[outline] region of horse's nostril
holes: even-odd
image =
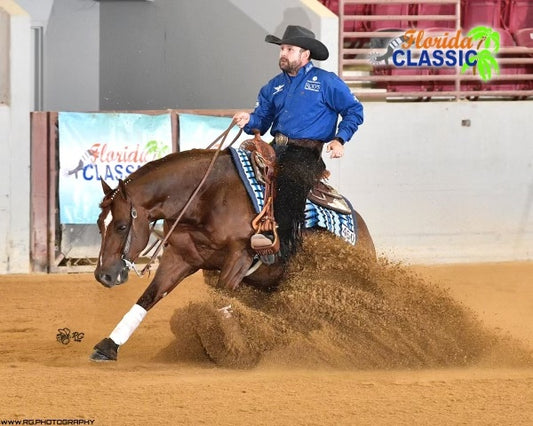
[[[99,281],[103,284],[107,286],[111,286],[113,283],[111,275],[103,273],[102,272],[99,276]]]

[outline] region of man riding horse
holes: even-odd
[[[300,234],[304,221],[305,204],[309,192],[325,172],[325,165],[321,156],[323,144],[331,158],[341,158],[344,153],[344,144],[350,140],[363,121],[363,106],[351,92],[348,86],[335,74],[315,67],[311,60],[325,61],[329,55],[327,47],[315,37],[313,32],[301,26],[288,25],[281,39],[273,35],[266,35],[265,42],[280,45],[279,66],[282,72],[274,77],[260,90],[255,109],[252,113],[238,111],[233,118],[236,124],[248,134],[258,131],[263,135],[270,127],[278,164],[276,181],[277,191],[274,198],[274,209],[281,245],[280,256],[285,262],[301,243]],[[252,247],[258,251],[271,245],[273,236],[266,233],[256,233],[251,240]],[[337,126],[338,115],[343,118]]]
[[[104,194],[98,224],[102,240],[94,277],[107,288],[127,282],[129,269],[135,269],[135,262],[148,244],[152,224],[163,219],[166,245],[153,279],[138,300],[117,325],[110,335],[95,345],[91,358],[95,361],[112,361],[117,359],[118,350],[130,337],[150,310],[185,278],[201,269],[220,271],[217,285],[235,290],[241,283],[270,291],[279,284],[285,272],[285,261],[298,247],[306,200],[310,190],[326,170],[320,154],[325,143],[333,159],[343,156],[343,144],[350,139],[363,121],[362,106],[353,96],[347,86],[334,74],[314,67],[309,59],[326,60],[329,50],[308,30],[298,26],[288,26],[282,39],[269,35],[265,41],[281,45],[279,65],[283,72],[271,80],[260,92],[257,107],[252,114],[242,112],[235,114],[234,121],[248,133],[253,133],[255,128],[263,135],[271,125],[278,166],[277,184],[279,188],[275,201],[283,262],[251,268],[255,257],[249,241],[254,229],[254,209],[229,151],[224,149],[217,158],[210,150],[192,150],[172,154],[141,167],[113,190],[102,180]],[[355,210],[352,215],[357,224],[353,240],[361,247],[375,254],[374,246],[366,225]],[[256,234],[252,239],[252,248],[261,248],[272,243],[267,236]],[[343,119],[337,128],[339,113]],[[291,242],[293,234],[297,234],[296,242]]]

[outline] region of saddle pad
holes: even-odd
[[[305,224],[306,228],[311,228],[318,227],[326,230],[340,237],[350,244],[355,246],[357,233],[355,212],[349,200],[344,197],[345,202],[351,207],[351,214],[344,214],[318,205],[307,199],[305,214]],[[250,159],[250,152],[245,150],[230,147],[229,150],[236,168],[250,198],[256,213],[260,212],[264,205],[264,186],[257,181]]]

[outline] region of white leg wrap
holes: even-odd
[[[146,315],[147,311],[139,305],[135,304],[128,313],[126,313],[122,319],[109,336],[117,345],[121,345],[125,343],[137,328],[140,324]]]

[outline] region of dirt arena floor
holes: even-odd
[[[19,420],[21,424],[169,425],[185,424],[230,425],[399,425],[404,424],[533,425],[533,262],[447,265],[393,265],[383,260],[373,268],[357,262],[328,266],[329,254],[322,249],[320,255],[306,262],[306,266],[292,270],[287,286],[272,296],[245,289],[233,294],[219,292],[204,283],[201,273],[190,277],[150,312],[138,330],[120,350],[118,363],[92,363],[88,358],[95,343],[106,337],[143,291],[149,279],[132,277],[125,285],[109,290],[98,284],[91,274],[0,276],[1,305],[0,318],[0,421]],[[232,304],[229,318],[217,309]]]

